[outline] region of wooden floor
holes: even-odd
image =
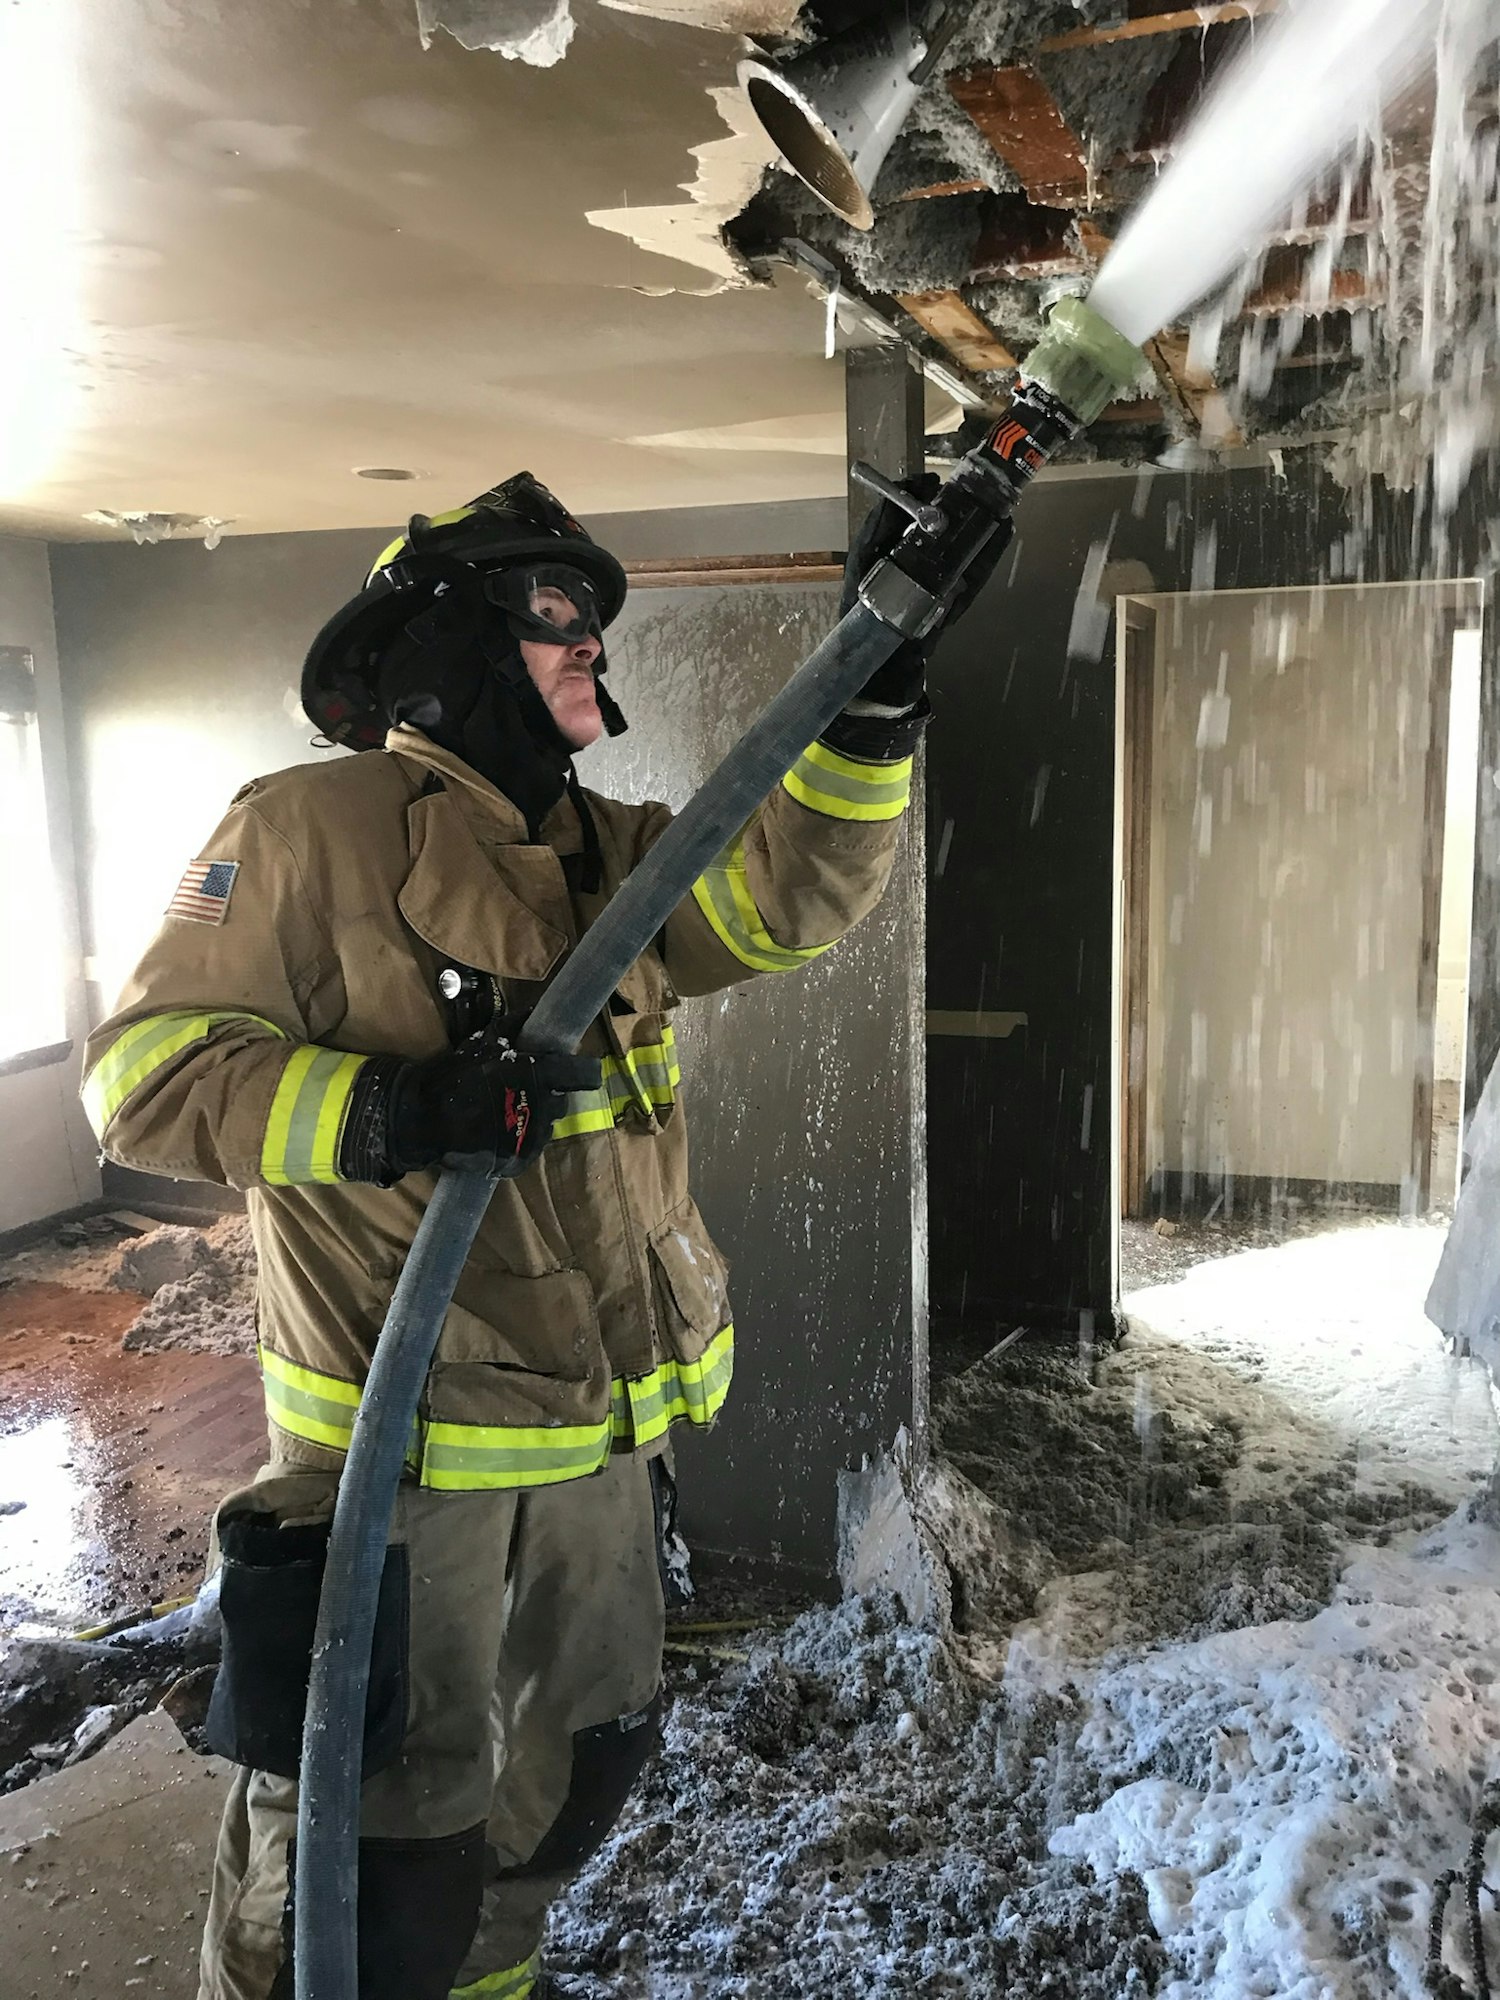
[[[144,1302],[133,1294],[79,1292],[57,1284],[21,1283],[0,1289],[0,1635],[19,1629],[72,1630],[194,1588],[201,1578],[211,1512],[225,1493],[248,1480],[265,1457],[264,1413],[256,1366],[250,1357],[123,1351],[119,1339]]]

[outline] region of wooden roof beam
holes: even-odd
[[[898,202],[908,202],[964,194],[984,192],[989,184],[979,179],[954,179],[908,189],[896,198]]]
[[[1155,12],[1120,23],[1079,28],[1050,37],[1037,45],[1038,53],[1051,53],[1176,32],[1198,32],[1228,22],[1251,20],[1277,12],[1280,0],[1212,0],[1212,4]]]
[[[949,352],[962,367],[976,373],[1015,371],[1018,361],[990,327],[954,290],[938,290],[894,295],[905,311]]]
[[[1048,87],[1034,70],[1022,64],[1003,68],[982,67],[948,76],[948,91],[999,156],[1013,170],[1031,200],[1044,206],[1083,207],[1089,199],[1089,175],[1081,141],[1067,124]]]
[[[1081,273],[1090,268],[1088,256],[1082,251],[1071,210],[1039,206],[1017,196],[1001,196],[988,208],[971,260],[971,275],[977,279],[1000,276],[1038,278]]]
[[[1144,349],[1155,368],[1164,389],[1193,436],[1210,445],[1228,448],[1244,443],[1243,435],[1230,411],[1226,397],[1212,372],[1190,359],[1188,334],[1170,328],[1144,344]]]

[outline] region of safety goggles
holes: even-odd
[[[602,641],[602,622],[594,590],[586,575],[570,565],[530,563],[496,570],[484,577],[485,597],[502,611],[515,637],[553,645],[575,644],[589,636]]]

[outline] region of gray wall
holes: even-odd
[[[682,1035],[700,1204],[731,1260],[739,1355],[732,1405],[711,1439],[686,1438],[679,1455],[692,1526],[704,1543],[825,1566],[832,1550],[837,1471],[888,1445],[900,1424],[920,1429],[925,1390],[925,1200],[922,1134],[923,900],[920,803],[908,817],[896,878],[882,906],[840,946],[798,973],[758,978],[719,997],[685,1006]],[[630,603],[612,642],[611,684],[633,724],[627,736],[579,761],[586,782],[621,796],[683,802],[816,643],[836,615],[837,587],[826,585],[643,592]]]
[[[836,1475],[920,1420],[915,1376],[925,1378],[922,1162],[911,1136],[919,1128],[922,925],[920,812],[911,816],[898,880],[882,909],[848,943],[802,973],[767,979],[685,1008],[681,1032],[699,1201],[732,1263],[740,1359],[732,1405],[711,1440],[690,1440],[681,1453],[687,1530],[699,1545],[828,1571],[833,1556]],[[60,644],[78,779],[81,881],[102,1002],[153,926],[179,872],[246,776],[319,755],[290,711],[302,652],[314,629],[359,581],[381,538],[358,534],[229,538],[212,554],[195,544],[66,546],[54,549]],[[633,722],[629,735],[581,760],[585,782],[621,795],[682,801],[827,626],[836,604],[831,586],[640,592],[612,634],[611,684]],[[626,517],[592,524],[626,558],[827,547],[840,541],[841,502],[805,507]]]

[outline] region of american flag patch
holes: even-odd
[[[240,866],[238,861],[215,861],[207,863],[195,863],[186,870],[167,908],[166,914],[221,925],[226,915],[230,897]]]

